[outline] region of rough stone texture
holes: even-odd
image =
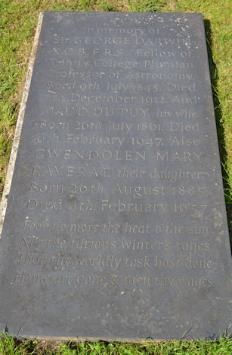
[[[139,340],[145,339],[196,338],[219,336],[230,329],[231,315],[231,258],[209,73],[203,21],[200,14],[45,13],[39,39],[37,55],[27,102],[19,147],[4,222],[0,248],[0,330],[8,329],[12,335],[67,338]]]

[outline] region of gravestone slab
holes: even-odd
[[[1,331],[7,330],[15,336],[119,340],[131,340],[185,338],[203,338],[219,336],[230,329],[232,304],[231,291],[231,259],[216,130],[203,21],[200,14],[156,13],[84,13],[46,12],[40,19],[18,122],[2,205],[3,228],[0,244],[0,321]]]

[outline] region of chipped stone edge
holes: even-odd
[[[38,22],[35,35],[31,53],[29,60],[28,66],[28,70],[26,76],[24,88],[20,106],[16,127],[14,136],[10,158],[7,171],[5,183],[0,206],[0,240],[2,234],[3,226],[7,207],[8,199],[8,195],[10,191],[14,170],[20,140],[23,123],[28,96],[33,72],[36,54],[38,46],[39,40],[43,19],[43,15],[42,11],[39,15]]]
[[[132,338],[114,337],[97,337],[89,336],[91,337],[77,336],[43,336],[38,336],[30,335],[20,336],[18,333],[15,337],[15,338],[21,340],[25,339],[36,340],[59,343],[62,342],[74,342],[78,343],[89,342],[97,342],[101,341],[109,343],[114,342],[126,343],[133,344],[139,344],[143,345],[148,344],[153,344],[157,343],[183,339],[182,337],[176,338],[149,338],[151,337],[145,338],[136,338],[130,337]],[[202,339],[206,339],[208,338],[204,338]],[[187,339],[189,338],[184,338]]]

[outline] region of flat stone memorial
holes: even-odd
[[[200,14],[170,13],[104,13],[46,12],[40,17],[16,131],[1,210],[3,227],[0,246],[0,330],[21,337],[98,339],[139,341],[147,339],[204,338],[219,336],[230,330],[232,320],[231,273],[231,256],[210,80],[203,20]]]

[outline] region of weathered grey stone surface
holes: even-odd
[[[45,13],[25,112],[23,125],[0,243],[0,330],[8,329],[11,334],[22,336],[53,337],[77,337],[91,339],[118,339],[127,340],[213,337],[230,330],[232,300],[231,295],[231,258],[209,73],[204,28],[200,14]]]

